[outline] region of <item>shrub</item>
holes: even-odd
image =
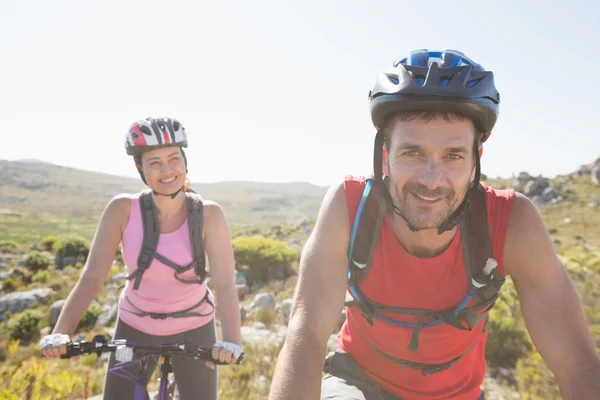
[[[90,249],[88,243],[82,238],[78,236],[67,236],[69,237],[62,238],[55,244],[55,248],[56,256],[62,258],[70,256],[74,257],[78,260],[86,261]]]
[[[24,258],[24,262],[25,266],[29,268],[31,271],[35,272],[48,269],[47,268],[51,265],[52,261],[50,257],[46,254],[38,251],[32,251],[27,254]]]
[[[9,292],[13,292],[18,290],[22,288],[24,285],[23,281],[20,278],[16,277],[9,277],[1,281],[2,289],[4,291]]]
[[[234,240],[233,245],[236,262],[239,265],[247,266],[247,271],[244,271],[249,285],[256,282],[266,282],[271,279],[284,279],[291,275],[291,263],[299,258],[297,252],[280,241],[273,239],[258,237],[242,237]]]
[[[39,270],[32,278],[32,282],[39,283],[47,283],[51,278],[51,274],[49,271],[45,270]]]
[[[88,330],[94,326],[98,318],[102,313],[102,309],[99,305],[92,304],[85,312],[76,329],[76,331]]]
[[[40,325],[45,315],[39,310],[26,310],[13,316],[8,322],[8,328],[11,340],[20,340],[23,342],[28,342],[34,339],[39,335]]]
[[[489,314],[488,336],[486,346],[486,360],[491,368],[515,368],[517,361],[526,355],[532,350],[533,346],[528,333],[524,325],[520,312],[519,303],[514,286],[511,281],[507,281],[504,286],[498,299],[494,307]]]
[[[277,314],[276,310],[268,308],[261,308],[256,311],[253,317],[254,320],[264,323],[267,328],[271,328],[274,323],[276,322]]]
[[[5,253],[13,253],[18,249],[18,245],[15,241],[9,240],[0,240],[0,253],[4,252]]]
[[[4,400],[21,399],[38,399],[42,400],[57,399],[83,399],[88,398],[95,394],[99,394],[102,390],[103,369],[94,369],[88,368],[83,370],[77,366],[66,366],[65,364],[44,362],[33,357],[28,360],[24,361],[17,367],[5,365],[0,367],[0,386],[2,390],[0,394],[0,399]]]
[[[55,247],[57,242],[61,239],[55,236],[47,236],[41,240],[40,244],[43,249],[47,251],[53,251]]]
[[[530,356],[519,361],[516,367],[516,376],[521,397],[524,400],[534,400],[561,399],[561,394],[559,388],[553,375],[541,357],[538,352],[532,352]]]

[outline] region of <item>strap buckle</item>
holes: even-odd
[[[142,248],[140,251],[138,258],[138,267],[142,272],[148,269],[154,257],[155,253],[155,251],[151,249],[147,248]]]
[[[428,376],[449,369],[452,365],[452,363],[446,363],[444,364],[430,366],[422,368],[422,373],[424,376]]]
[[[361,299],[358,303],[358,307],[361,314],[366,320],[369,324],[369,325],[373,325],[373,317],[375,313],[373,306],[363,299]]]

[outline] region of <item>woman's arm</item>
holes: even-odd
[[[99,224],[94,237],[86,263],[82,271],[80,278],[70,293],[63,307],[53,332],[72,336],[79,322],[92,301],[103,286],[115,256],[119,244],[121,240],[123,227],[129,216],[130,198],[122,195],[115,197],[109,202],[101,216]]]
[[[217,300],[217,310],[222,328],[223,341],[229,342],[241,346],[241,318],[238,298],[235,283],[235,264],[230,234],[225,216],[219,204],[211,201],[205,201],[205,246],[211,276],[211,280],[214,284]]]

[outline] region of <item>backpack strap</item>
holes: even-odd
[[[196,274],[200,277],[200,282],[203,282],[206,276],[206,260],[203,242],[203,204],[202,197],[194,192],[190,190],[186,192],[187,204],[187,210],[189,234],[191,245],[194,269]]]
[[[143,240],[137,262],[138,266],[137,270],[128,277],[127,280],[135,279],[133,289],[136,290],[139,288],[143,274],[150,266],[156,255],[156,250],[158,243],[160,229],[155,207],[150,191],[143,191],[139,198],[143,229]]]
[[[463,254],[465,261],[465,268],[470,268],[469,288],[471,285],[471,280],[481,271],[483,267],[490,259],[494,259],[494,254],[490,234],[487,213],[485,190],[481,184],[477,188],[471,189],[471,205],[466,217],[465,226],[466,237],[463,241]],[[473,297],[475,304],[470,310],[470,312],[460,316],[466,320],[470,329],[480,324],[483,320],[487,320],[489,310],[493,307],[499,295],[501,288],[505,281],[495,268],[491,274],[489,283],[477,290]]]
[[[353,299],[345,302],[346,307],[357,306],[363,315],[371,325],[374,313],[374,310],[369,303],[361,300],[364,296],[358,287],[361,282],[369,272],[376,245],[379,237],[381,225],[384,217],[386,204],[385,199],[382,195],[381,189],[372,178],[368,178],[364,187],[362,197],[355,215],[348,251],[349,264],[348,277],[348,289]]]
[[[369,300],[357,287],[369,271],[374,249],[379,236],[381,224],[385,209],[385,200],[379,186],[368,180],[355,217],[348,253],[349,258],[348,289],[354,300],[346,302],[346,306],[353,306],[358,308],[363,316],[371,325],[374,317],[394,326],[411,328],[413,333],[408,349],[413,352],[417,351],[419,343],[419,336],[421,329],[438,325],[444,322],[460,330],[471,330],[485,320],[482,332],[487,328],[488,312],[493,306],[504,281],[494,268],[487,283],[481,287],[472,284],[486,264],[493,259],[493,249],[491,243],[485,198],[485,190],[481,185],[468,191],[466,210],[460,223],[462,238],[465,272],[469,292],[463,301],[455,308],[442,311],[415,309],[406,309],[382,305]],[[455,364],[475,345],[476,341],[467,351],[458,357],[444,364],[432,365],[421,364],[395,358],[376,349],[379,354],[405,367],[420,369],[426,375],[444,370]],[[381,312],[422,316],[435,319],[429,322],[413,323],[401,322],[382,316]],[[473,298],[475,305],[467,308],[467,305]]]
[[[179,281],[187,284],[196,283],[200,284],[205,280],[206,274],[206,267],[205,254],[203,242],[203,202],[201,196],[190,190],[186,194],[186,208],[190,241],[192,252],[192,263],[185,267],[180,266],[163,256],[157,253],[157,249],[160,232],[160,227],[154,202],[150,191],[144,191],[140,196],[140,209],[142,218],[143,232],[143,239],[138,259],[138,269],[128,277],[128,280],[135,279],[133,289],[137,290],[140,285],[143,274],[148,269],[155,258],[175,271],[174,278]],[[179,274],[188,270],[193,267],[200,279],[190,280],[186,280],[179,277]]]
[[[153,312],[144,311],[140,309],[131,302],[128,297],[124,297],[132,307],[138,311],[133,311],[122,309],[124,311],[132,313],[139,317],[149,317],[153,319],[158,319],[163,320],[167,318],[177,318],[198,317],[202,317],[210,315],[214,311],[215,307],[213,303],[210,299],[210,290],[207,288],[205,296],[197,303],[192,306],[182,310],[174,312],[167,312],[163,313]],[[211,305],[212,310],[206,314],[203,314],[197,311],[193,311],[205,302]]]

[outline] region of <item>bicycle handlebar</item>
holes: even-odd
[[[134,354],[139,355],[161,355],[165,356],[182,355],[201,359],[212,362],[218,365],[224,365],[228,363],[213,359],[212,354],[212,348],[205,346],[197,346],[189,342],[170,343],[161,345],[157,347],[145,345],[123,339],[113,340],[107,340],[103,335],[97,335],[90,341],[67,342],[67,352],[59,357],[65,359],[77,356],[95,353],[99,357],[101,353],[112,352],[116,352],[121,345],[132,349]],[[239,365],[244,356],[243,351],[235,363]]]

